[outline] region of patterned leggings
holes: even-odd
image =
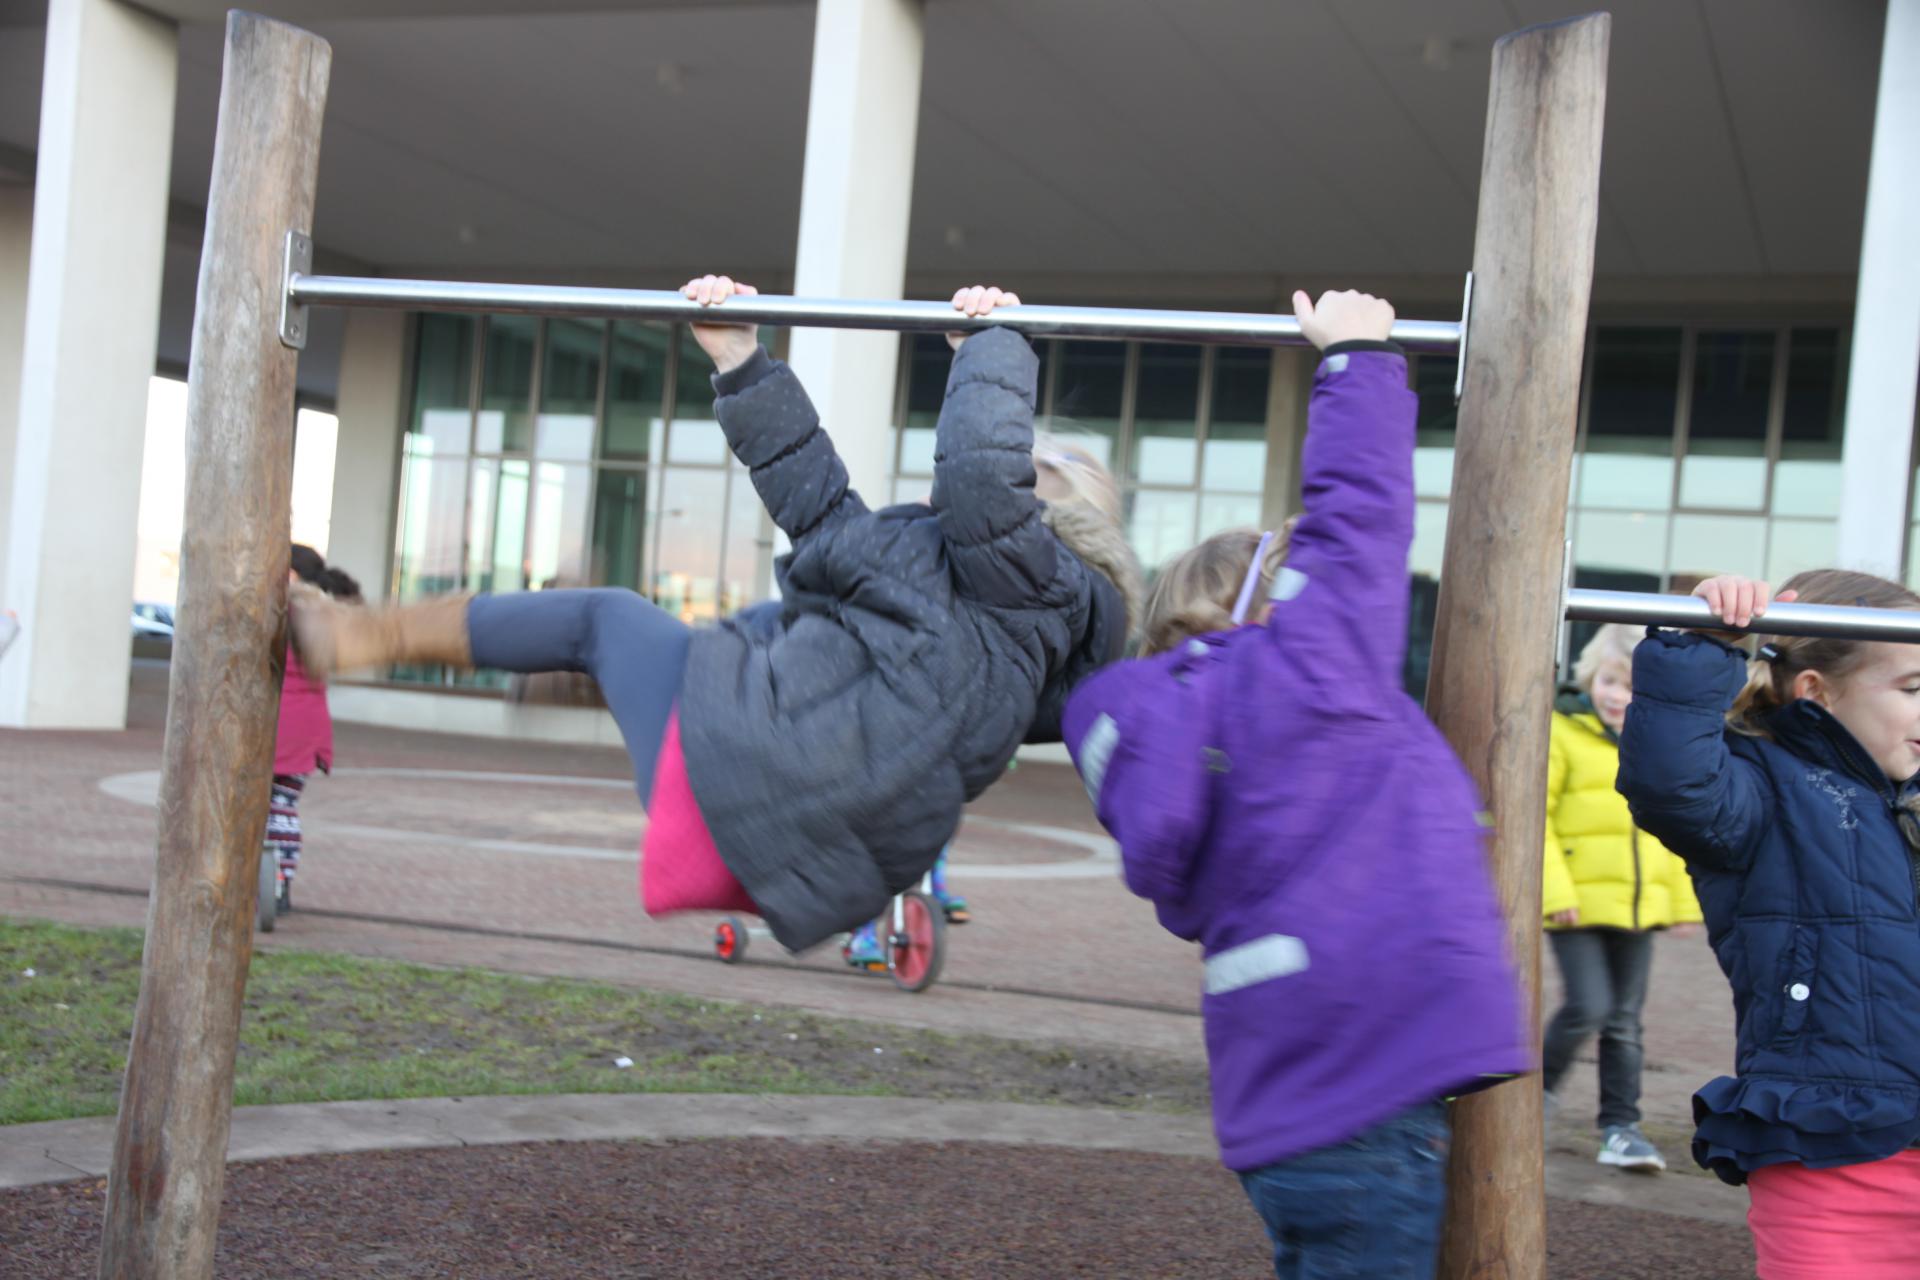
[[[264,841],[265,848],[276,852],[281,869],[289,878],[294,874],[300,859],[301,833],[298,806],[307,775],[274,774],[269,815]]]

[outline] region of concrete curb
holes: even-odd
[[[961,1141],[1133,1151],[1213,1159],[1217,1150],[1205,1118],[1026,1104],[996,1104],[856,1096],[684,1094],[574,1094],[360,1101],[235,1108],[228,1157],[233,1161],[276,1159],[301,1155],[526,1142],[639,1139],[764,1138],[867,1141]],[[105,1176],[111,1153],[114,1118],[99,1117],[0,1128],[0,1189]]]
[[[1109,1109],[851,1096],[692,1094],[572,1094],[358,1101],[236,1108],[233,1114],[228,1159],[247,1162],[307,1155],[527,1142],[736,1138],[872,1142],[965,1142],[1125,1151],[1214,1159],[1218,1151],[1207,1119]],[[1644,1176],[1609,1170],[1575,1155],[1556,1152],[1546,1158],[1549,1197],[1744,1226],[1747,1197],[1715,1180],[1687,1175]],[[0,1128],[0,1190],[104,1176],[109,1165],[115,1120],[98,1117]]]

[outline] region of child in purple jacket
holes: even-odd
[[[1303,331],[1325,354],[1315,379],[1304,458],[1304,516],[1278,539],[1244,532],[1214,538],[1163,569],[1147,609],[1145,658],[1112,666],[1086,680],[1070,699],[1063,731],[1103,823],[1120,842],[1128,887],[1154,902],[1163,925],[1205,949],[1204,1014],[1217,1138],[1271,1234],[1277,1275],[1432,1276],[1444,1207],[1449,1127],[1443,1099],[1535,1066],[1486,860],[1476,789],[1439,734],[1400,686],[1407,627],[1416,405],[1401,350],[1389,341],[1393,308],[1365,294],[1294,295]]]

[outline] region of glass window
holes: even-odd
[[[953,354],[943,335],[922,333],[907,336],[907,393],[898,471],[902,475],[932,475],[936,440],[935,430]]]
[[[1263,492],[1266,472],[1268,400],[1273,360],[1272,352],[1263,348],[1219,348],[1214,357],[1207,438],[1202,463],[1201,485],[1205,489],[1257,495]],[[1203,505],[1201,537],[1242,522],[1236,520],[1212,529]],[[1256,501],[1254,520],[1258,520]]]
[[[412,410],[409,419],[409,432],[420,439],[408,441],[408,449],[436,456],[467,453],[471,439],[472,356],[475,321],[469,316],[429,314],[418,317]]]
[[[621,321],[614,326],[606,395],[606,413],[601,448],[603,458],[644,461],[658,457],[665,416],[664,402],[668,354],[672,341],[672,331],[659,325]]]
[[[395,572],[395,588],[402,598],[455,591],[461,587],[462,514],[464,510],[467,460],[463,457],[437,457],[430,451],[416,451],[409,446],[419,437],[411,436],[403,465]]]
[[[1580,510],[1573,520],[1573,553],[1577,574],[1642,573],[1658,584],[1665,572],[1669,517],[1664,509],[1649,511]]]
[[[1844,422],[1846,374],[1844,343],[1839,329],[1794,329],[1789,338],[1787,382],[1780,451],[1773,478],[1772,511],[1777,516],[1837,516],[1839,508],[1840,459]]]
[[[1215,352],[1210,401],[1210,422],[1265,423],[1267,418],[1274,353],[1265,347],[1220,347]]]
[[[1190,486],[1194,483],[1197,458],[1197,413],[1204,349],[1193,344],[1140,344],[1133,420],[1131,477],[1144,484]]]
[[[933,474],[936,455],[936,429],[931,426],[922,427],[910,426],[903,429],[900,445],[899,474],[929,477]]]
[[[533,373],[538,321],[529,316],[488,316],[485,328],[485,351],[480,412],[477,416],[475,450],[482,453],[523,452],[529,448]]]
[[[1593,338],[1588,437],[1620,436],[1671,440],[1677,408],[1683,332],[1677,327],[1599,327]]]
[[[1417,428],[1424,442],[1440,443],[1437,437],[1453,438],[1457,423],[1457,407],[1454,397],[1457,364],[1455,356],[1424,354],[1413,358],[1410,373],[1412,387],[1418,399]]]
[[[676,419],[711,420],[715,395],[711,380],[715,371],[714,364],[690,334],[682,330],[678,334],[676,381],[672,414]]]
[[[588,586],[585,572],[588,507],[592,490],[592,468],[584,465],[540,462],[536,470],[528,554],[529,575],[535,589]]]
[[[1200,498],[1199,522],[1195,534],[1196,541],[1203,541],[1216,533],[1233,528],[1258,528],[1261,520],[1261,497],[1257,494],[1227,493],[1203,493]]]
[[[1130,540],[1142,565],[1150,571],[1163,565],[1174,556],[1194,545],[1198,497],[1191,491],[1139,490],[1131,496],[1128,526]]]
[[[530,469],[526,460],[476,459],[473,465],[472,500],[469,509],[469,589],[485,591],[512,591],[526,588],[525,541]]]
[[[715,620],[718,607],[717,575],[721,556],[722,518],[726,497],[726,470],[668,468],[662,482],[654,597],[659,606],[690,624]]]
[[[1452,357],[1422,355],[1413,360],[1410,376],[1418,401],[1418,413],[1414,462],[1415,492],[1420,497],[1450,498],[1453,470],[1456,421],[1456,408],[1453,397],[1456,366]]]
[[[538,457],[560,461],[591,462],[596,417],[599,406],[600,371],[604,326],[601,322],[558,319],[548,323],[535,448]]]
[[[1731,573],[1759,577],[1765,574],[1766,520],[1761,517],[1686,514],[1681,512],[1673,517],[1673,547],[1669,567],[1671,574],[1704,575]]]
[[[1063,340],[1053,344],[1056,350],[1049,429],[1087,451],[1111,469],[1115,463],[1113,446],[1118,434],[1124,396],[1127,347],[1125,343],[1093,340]]]
[[[1663,512],[1671,505],[1675,424],[1683,338],[1679,328],[1599,327],[1594,333],[1588,375],[1590,381],[1585,448],[1577,467],[1576,504],[1581,507],[1634,512]]]
[[[1681,469],[1680,506],[1764,510],[1766,502],[1766,442],[1773,373],[1775,336],[1770,332],[1699,332],[1696,336],[1686,452]]]
[[[596,584],[640,590],[643,584],[647,520],[652,508],[649,491],[649,471],[602,469],[598,473],[593,511],[592,579]]]
[[[1416,575],[1409,582],[1408,644],[1402,672],[1403,689],[1424,707],[1431,663],[1433,639],[1437,621],[1438,583],[1430,576]]]
[[[1449,506],[1446,502],[1416,502],[1414,514],[1414,533],[1409,554],[1409,573],[1438,580],[1443,557]]]
[[[1837,522],[1833,520],[1789,519],[1776,518],[1771,525],[1766,579],[1776,585],[1799,572],[1832,566],[1838,559]]]
[[[1671,502],[1673,467],[1672,440],[1648,442],[1619,437],[1597,440],[1590,437],[1587,451],[1578,459],[1577,500],[1581,508],[1614,510],[1665,511]],[[1649,446],[1659,452],[1641,452]]]
[[[713,363],[691,336],[684,332],[680,334],[675,396],[667,438],[667,461],[675,463],[721,466],[727,463],[731,454],[723,432],[713,415],[714,394],[711,382]]]
[[[718,606],[722,616],[730,615],[758,598],[762,557],[771,557],[771,521],[765,519],[765,509],[745,469],[735,466],[731,471],[728,505],[728,522],[722,568],[722,582]]]

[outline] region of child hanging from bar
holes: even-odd
[[[782,597],[696,631],[629,590],[595,589],[452,597],[366,610],[333,609],[311,594],[294,601],[294,634],[310,672],[425,661],[527,672],[581,670],[595,677],[621,731],[648,814],[640,884],[645,910],[737,909],[760,913],[783,946],[799,951],[871,919],[928,870],[957,827],[962,807],[1002,773],[1020,742],[1057,740],[1066,695],[1081,678],[1120,655],[1141,589],[1110,476],[1082,460],[1036,467],[1032,454],[1036,353],[1021,335],[1000,327],[959,340],[938,425],[932,503],[868,509],[793,372],[758,345],[754,325],[694,324],[693,336],[716,362],[714,414],[792,550],[776,566]],[[721,313],[728,298],[755,290],[710,275],[682,287],[686,296]],[[972,288],[954,296],[956,311],[980,316],[1019,300],[996,289]]]
[[[1767,635],[1759,624],[1771,601],[1920,611],[1920,594],[1866,573],[1823,568],[1796,575],[1774,597],[1768,583],[1734,576],[1713,577],[1694,588],[1726,625],[1760,631],[1753,659],[1723,633],[1650,629],[1633,654],[1633,697],[1621,735],[1618,785],[1639,824],[1687,862],[1718,961],[1732,985],[1736,1019],[1735,1074],[1707,1082],[1693,1097],[1693,1159],[1731,1184],[1747,1183],[1758,1274],[1764,1280],[1886,1280],[1920,1276],[1920,784],[1920,645],[1842,638]]]
[[[1303,460],[1305,514],[1279,533],[1217,534],[1161,570],[1145,608],[1143,657],[1090,677],[1069,700],[1064,734],[1102,822],[1120,842],[1127,886],[1154,902],[1164,927],[1204,948],[1204,1016],[1217,1141],[1269,1231],[1277,1275],[1432,1276],[1437,1261],[1451,1133],[1444,1098],[1532,1068],[1534,1060],[1486,858],[1478,795],[1464,769],[1400,683],[1407,638],[1416,405],[1388,303],[1359,293],[1294,294],[1303,332],[1324,354],[1314,381]]]
[[[278,718],[269,815],[264,842],[279,864],[277,914],[292,911],[292,885],[301,861],[302,831],[298,808],[308,778],[315,772],[330,773],[333,760],[333,733],[325,683],[304,668],[296,652],[289,648],[284,672]],[[292,545],[289,580],[343,601],[358,603],[359,587],[345,572],[330,566],[310,545]]]

